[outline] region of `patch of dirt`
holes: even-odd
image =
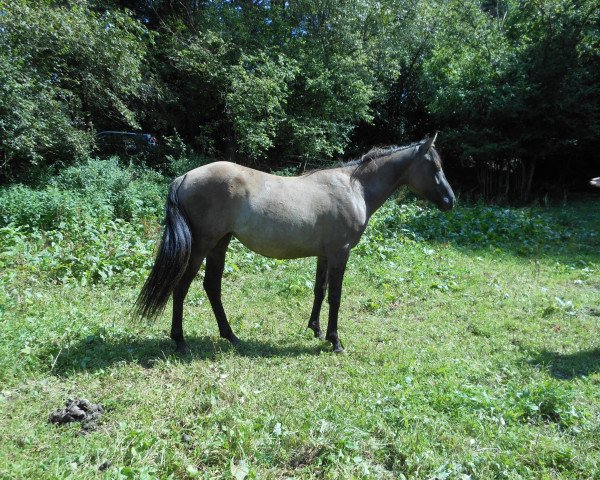
[[[49,415],[49,422],[59,425],[74,422],[81,422],[82,430],[91,430],[95,428],[97,422],[101,417],[104,412],[102,405],[92,403],[88,400],[84,398],[74,400],[68,397],[65,408],[59,409]]]
[[[305,447],[296,452],[291,458],[288,465],[294,469],[299,468],[311,465],[325,450],[322,446],[305,446]]]

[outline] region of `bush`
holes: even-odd
[[[19,185],[0,190],[0,225],[18,233],[12,239],[0,238],[0,246],[14,245],[16,238],[30,244],[31,251],[24,247],[18,250],[25,263],[38,266],[54,279],[93,282],[136,276],[152,261],[152,247],[159,236],[156,228],[163,215],[164,200],[169,180],[156,172],[133,165],[121,166],[117,159],[89,160],[83,164],[66,168],[50,179],[49,186],[38,190]],[[553,217],[531,209],[506,209],[481,205],[459,206],[447,214],[422,206],[420,202],[409,198],[403,203],[388,201],[373,217],[368,228],[356,249],[356,254],[384,258],[397,254],[397,242],[437,241],[481,248],[511,248],[523,253],[530,253],[539,246],[546,246],[569,237],[572,231]],[[251,263],[261,270],[269,262],[245,253],[236,257],[230,266]],[[234,242],[232,248],[234,253],[238,244]]]
[[[128,283],[142,280],[153,261],[154,233],[148,235],[143,224],[132,224],[121,220],[97,219],[93,222],[72,222],[61,224],[60,228],[46,231],[37,228],[27,231],[16,226],[0,227],[0,268],[10,265],[16,268],[10,273],[14,276],[18,272],[40,280],[52,280],[67,283],[73,282],[83,284],[102,282],[112,284]]]
[[[154,259],[152,253],[155,240],[149,238],[145,233],[143,225],[128,223],[121,219],[100,221],[81,225],[73,224],[62,230],[53,230],[42,235],[42,243],[38,243],[38,247],[29,252],[27,260],[29,264],[38,268],[51,278],[66,283],[73,280],[82,284],[102,282],[115,283],[138,281],[144,278]]]
[[[61,189],[79,193],[94,205],[107,205],[112,209],[114,218],[120,218],[125,220],[162,215],[162,207],[164,202],[168,180],[154,171],[132,165],[123,168],[116,157],[105,160],[92,159],[81,165],[65,168],[51,183]]]
[[[109,216],[108,206],[104,209],[93,208],[89,203],[76,193],[62,190],[52,185],[42,190],[36,190],[20,185],[15,185],[4,190],[0,196],[0,224],[4,226],[12,224],[31,229],[54,230],[66,223],[77,222],[83,223],[92,217]]]
[[[104,160],[89,160],[81,165],[67,168],[51,179],[50,184],[41,190],[17,184],[0,191],[0,265],[16,264],[20,266],[20,271],[42,273],[47,278],[64,282],[94,283],[99,281],[113,283],[142,278],[153,260],[152,250],[158,234],[154,230],[146,231],[147,225],[158,225],[158,220],[162,215],[167,179],[154,172],[131,166],[121,167],[116,159]]]
[[[453,241],[483,247],[489,246],[500,247],[515,243],[521,243],[525,247],[532,247],[539,243],[555,242],[561,239],[563,235],[568,235],[566,231],[549,218],[540,214],[529,208],[502,208],[480,204],[469,206],[461,206],[446,214],[433,209],[424,209],[415,204],[401,207],[400,217],[404,219],[407,227],[413,231],[417,240]]]
[[[95,219],[121,219],[130,221],[135,219],[161,217],[168,180],[155,172],[132,166],[124,167],[120,166],[116,158],[107,160],[89,160],[83,164],[67,168],[50,180],[50,185],[42,189],[34,189],[20,184],[4,189],[0,195],[0,225],[12,224],[28,228],[38,228],[44,230],[51,230],[59,228],[66,223],[85,223]]]

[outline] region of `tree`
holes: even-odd
[[[599,55],[590,47],[598,42],[592,14],[595,10],[594,2],[578,2],[550,0],[535,2],[496,2],[495,8],[482,8],[491,2],[448,2],[439,14],[441,28],[436,33],[436,45],[426,63],[427,80],[431,100],[427,102],[434,118],[445,127],[445,135],[454,146],[454,155],[460,157],[463,167],[475,169],[479,191],[487,197],[517,198],[525,202],[530,196],[539,165],[543,163],[545,176],[539,179],[563,184],[568,180],[563,172],[574,172],[569,166],[586,162],[575,155],[574,146],[597,139],[597,121],[585,124],[580,119],[597,119],[599,111],[597,91],[591,83]],[[582,105],[587,110],[585,116],[580,115]]]
[[[112,0],[106,3],[89,0],[0,0],[0,172],[17,174],[33,165],[60,165],[89,155],[94,147],[94,132],[103,129],[144,130],[166,140],[183,141],[189,151],[272,169],[284,166],[321,166],[332,158],[354,156],[377,144],[406,143],[438,129],[451,181],[483,197],[527,201],[533,190],[546,191],[568,187],[596,174],[593,170],[599,146],[600,103],[600,17],[594,0],[443,0]]]
[[[17,0],[8,2],[0,0],[0,55],[2,95],[0,99],[0,154],[4,171],[21,169],[33,164],[67,163],[87,155],[93,146],[93,133],[96,128],[122,126],[137,128],[139,124],[132,104],[142,96],[142,70],[146,51],[144,43],[150,39],[149,33],[125,12],[117,11],[93,12],[79,2],[60,6],[50,2],[32,2]]]

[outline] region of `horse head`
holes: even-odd
[[[442,167],[441,159],[434,147],[434,142],[437,136],[437,132],[433,137],[424,139],[416,148],[412,165],[408,173],[408,185],[411,190],[421,198],[431,201],[442,211],[448,211],[452,209],[456,201],[454,193],[445,176]]]

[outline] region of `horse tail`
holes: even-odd
[[[165,225],[163,235],[153,267],[135,303],[134,313],[142,317],[152,319],[158,316],[163,311],[170,296],[186,270],[190,257],[192,245],[192,235],[188,221],[178,200],[178,190],[186,176],[175,180],[170,187],[165,207]]]

